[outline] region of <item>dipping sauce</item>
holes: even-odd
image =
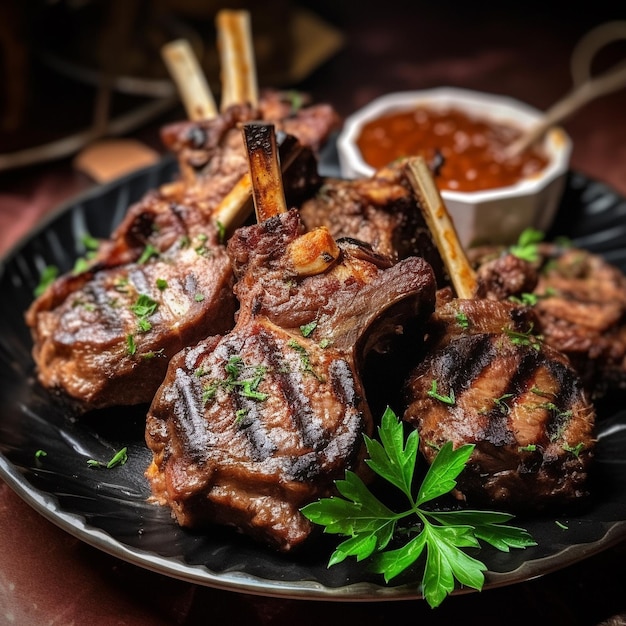
[[[473,118],[454,108],[437,110],[423,107],[413,109],[390,114],[371,121],[364,125],[357,140],[357,144],[365,161],[372,167],[379,169],[398,159],[410,156],[421,156],[429,163],[444,162],[437,170],[436,180],[439,188],[454,191],[476,191],[506,187],[537,174],[546,167],[549,158],[534,146],[514,158],[506,158],[504,149],[522,134],[520,129],[509,125]]]

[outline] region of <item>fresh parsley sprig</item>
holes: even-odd
[[[509,248],[510,253],[519,258],[531,262],[536,262],[539,258],[539,252],[538,245],[544,238],[544,233],[533,228],[527,228],[520,234],[517,242]]]
[[[368,456],[366,462],[373,471],[404,494],[410,506],[401,513],[394,512],[375,496],[357,474],[347,470],[344,480],[335,481],[341,497],[323,498],[304,507],[302,512],[311,522],[325,526],[325,532],[349,537],[337,546],[329,561],[329,567],[353,556],[359,561],[369,558],[373,571],[382,574],[388,582],[410,567],[425,553],[424,569],[421,583],[423,596],[432,608],[437,607],[454,589],[457,581],[464,586],[480,590],[484,583],[484,572],[487,568],[482,562],[466,553],[462,548],[479,548],[481,540],[502,551],[536,545],[526,530],[505,524],[514,517],[506,513],[470,510],[437,511],[425,509],[423,505],[449,493],[455,487],[457,477],[464,468],[473,450],[474,445],[464,445],[455,450],[449,441],[442,447],[416,491],[413,485],[418,456],[419,436],[415,429],[405,439],[403,425],[389,407],[383,415],[378,432],[380,441],[365,437]],[[400,547],[386,550],[393,540],[405,536],[408,528],[411,539]],[[400,527],[400,521],[410,522],[407,526]]]

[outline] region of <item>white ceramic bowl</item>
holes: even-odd
[[[544,232],[550,227],[559,204],[565,183],[571,152],[571,141],[562,128],[553,128],[544,138],[544,149],[549,158],[549,164],[542,172],[511,186],[483,191],[465,192],[442,190],[441,194],[464,246],[492,243],[512,244],[526,227],[533,227]],[[364,124],[381,116],[421,106],[437,109],[455,108],[477,118],[513,125],[526,130],[543,116],[541,112],[525,104],[510,98],[484,93],[454,88],[443,87],[430,90],[390,93],[373,101],[347,118],[338,139],[337,146],[342,176],[352,178],[371,176],[375,170],[365,162],[357,146],[357,140]]]

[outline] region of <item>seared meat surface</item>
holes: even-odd
[[[316,195],[302,204],[300,211],[303,221],[308,229],[325,225],[335,238],[349,237],[369,243],[375,251],[396,260],[414,256],[422,256],[432,265],[436,273],[440,273],[441,261],[415,200],[401,164],[395,164],[377,171],[372,177],[352,180],[327,178]]]
[[[244,104],[232,106],[214,120],[182,121],[169,124],[161,130],[161,138],[165,146],[177,156],[182,176],[182,187],[186,195],[191,195],[194,199],[201,198],[205,201],[215,197],[220,201],[248,170],[247,155],[240,128],[243,124],[256,120],[262,120],[273,123],[277,130],[296,137],[300,144],[308,149],[312,159],[338,124],[338,117],[333,108],[325,104],[318,104],[294,110],[290,102],[279,97],[278,92],[265,92],[257,108]],[[293,202],[297,200],[287,194],[288,201]],[[286,192],[294,185],[287,185]]]
[[[34,337],[33,353],[40,382],[47,388],[60,391],[86,410],[108,406],[148,403],[163,379],[169,359],[185,346],[211,334],[227,331],[233,325],[237,303],[232,290],[233,279],[230,261],[213,225],[196,219],[202,213],[192,207],[172,204],[155,192],[131,209],[124,223],[112,239],[103,246],[98,257],[87,270],[75,275],[71,272],[57,280],[29,308],[26,318]]]
[[[584,391],[580,380],[567,358],[531,334],[535,320],[531,310],[505,302],[451,299],[437,307],[429,325],[429,340],[427,355],[413,370],[406,385],[407,405],[404,419],[415,426],[420,434],[421,451],[430,462],[444,443],[450,441],[457,447],[463,444],[475,444],[475,449],[457,483],[458,495],[472,505],[487,505],[514,511],[528,512],[559,507],[583,500],[588,493],[588,471],[594,448],[593,432],[595,412]]]
[[[305,274],[299,262],[309,246],[296,210],[276,215],[258,225],[239,229],[227,246],[238,279],[234,288],[241,304],[234,329],[225,335],[212,337],[184,350],[171,361],[168,373],[149,410],[145,438],[154,458],[147,473],[156,501],[169,505],[180,525],[194,528],[210,523],[228,524],[284,552],[302,543],[311,533],[311,525],[298,511],[305,504],[332,492],[334,479],[342,478],[347,468],[363,474],[364,433],[371,434],[373,426],[358,368],[367,351],[383,347],[388,334],[400,332],[402,323],[418,323],[429,315],[434,305],[435,284],[430,266],[416,257],[394,265],[357,243],[339,243],[334,252],[323,252],[330,266],[327,271]]]
[[[501,248],[481,248],[469,252],[479,278],[479,295],[496,299],[530,293],[536,296],[534,307],[538,320],[538,330],[544,337],[546,343],[567,356],[594,398],[603,397],[610,389],[626,389],[626,277],[620,270],[597,255],[584,250],[544,243],[538,246],[538,259],[532,262],[518,259]]]
[[[543,245],[540,249],[544,262],[535,291],[540,297],[535,307],[546,342],[556,349],[566,354],[595,397],[600,397],[610,389],[626,389],[626,276],[617,268],[604,261],[601,257],[584,250]]]

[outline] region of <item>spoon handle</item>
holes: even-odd
[[[626,61],[622,61],[602,73],[592,76],[591,67],[593,58],[600,49],[617,40],[626,39],[626,21],[613,21],[601,25],[590,31],[578,42],[571,56],[571,69],[574,86],[570,92],[546,111],[541,121],[524,134],[510,146],[507,152],[509,157],[518,155],[544,135],[549,128],[566,119],[593,99],[618,90],[626,85]]]

